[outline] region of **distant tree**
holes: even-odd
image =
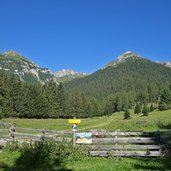
[[[15,112],[13,111],[11,97],[10,99],[9,87],[6,85],[8,85],[7,81],[8,82],[6,75],[5,77],[1,75],[0,76],[0,113],[2,117],[9,117],[10,115],[13,116]]]
[[[57,97],[58,109],[58,113],[59,117],[63,117],[64,118],[65,117],[66,109],[66,103],[65,94],[64,90],[63,85],[61,82],[58,86],[57,91]]]
[[[146,104],[144,104],[142,111],[142,112],[144,116],[148,116],[149,112],[148,108]]]
[[[153,103],[151,103],[150,108],[150,112],[153,112],[154,111],[154,107]]]
[[[127,108],[124,112],[124,119],[129,119],[130,117],[130,113],[128,109]]]
[[[98,103],[96,98],[92,97],[89,97],[88,100],[89,107],[88,105],[89,109],[89,115],[90,117],[99,116],[100,114]]]
[[[44,88],[46,93],[45,94],[47,95],[45,95],[48,101],[48,113],[49,117],[52,117],[59,118],[59,109],[58,92],[57,90],[58,88],[56,84],[52,79],[49,83],[48,81],[48,85],[47,83]]]
[[[137,114],[141,113],[141,108],[140,104],[137,103],[134,110],[134,113]]]
[[[170,108],[171,106],[171,91],[167,88],[165,88],[162,93],[160,98],[159,105],[159,110],[166,110]]]

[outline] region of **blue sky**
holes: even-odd
[[[73,69],[77,71],[90,73],[95,71],[102,67],[107,63],[113,60],[122,53],[128,50],[133,51],[140,55],[155,61],[171,61],[171,0],[0,0],[0,53],[10,49],[15,50],[36,63],[42,67],[49,67],[53,72],[64,68],[69,69]]]

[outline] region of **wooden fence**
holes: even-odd
[[[112,156],[149,156],[154,157],[161,156],[163,155],[162,151],[163,147],[164,147],[161,139],[160,132],[122,132],[118,131],[112,132],[99,132],[95,131],[97,132],[92,132],[92,144],[90,145],[86,145],[86,146],[90,151],[90,155],[93,156],[99,156],[103,157]]]
[[[28,143],[31,139],[33,143],[35,141],[48,140],[52,140],[60,142],[71,142],[72,140],[72,132],[58,131],[52,130],[38,129],[26,128],[22,128],[16,127],[16,124],[8,123],[0,123],[0,146],[2,146],[6,144],[8,142],[12,142],[16,140],[20,143],[27,141]],[[4,129],[1,129],[2,128]]]
[[[108,132],[103,130],[99,131],[97,130],[93,130],[88,133],[91,133],[91,144],[75,144],[80,147],[85,148],[89,151],[89,155],[94,156],[106,157],[109,156],[124,156],[157,157],[165,155],[165,150],[170,147],[165,143],[167,140],[171,140],[171,130],[160,131],[152,132],[120,132],[122,131]],[[76,134],[72,132],[57,131],[41,129],[23,128],[16,127],[16,124],[6,123],[0,123],[0,146],[4,146],[8,141],[12,142],[16,140],[21,143],[27,141],[29,142],[30,140],[35,141],[48,140],[52,139],[59,142],[71,142],[72,140],[76,140],[76,137],[71,137]]]

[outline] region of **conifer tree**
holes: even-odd
[[[167,88],[165,88],[162,93],[161,97],[160,98],[159,106],[159,110],[166,110],[170,108],[171,108],[171,91]]]
[[[57,89],[57,101],[58,105],[57,103],[58,107],[58,111],[57,109],[59,117],[65,117],[66,107],[66,102],[64,90],[62,83],[60,83]]]
[[[127,108],[124,112],[124,119],[129,119],[130,117],[130,113],[128,109]]]
[[[139,114],[141,112],[141,108],[139,104],[137,103],[135,107],[134,112],[135,114]]]
[[[153,112],[154,111],[154,107],[153,103],[151,103],[150,108],[150,112]]]
[[[149,112],[148,108],[146,104],[144,104],[142,111],[142,112],[144,116],[148,116]]]
[[[58,111],[59,107],[58,98],[57,91],[57,87],[56,83],[52,80],[46,85],[46,96],[48,100],[48,107],[49,105],[48,109],[49,107],[48,112],[49,116],[52,117],[59,118],[59,113]]]

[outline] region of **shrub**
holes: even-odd
[[[43,170],[50,171],[55,171],[60,169],[62,170],[66,170],[68,169],[64,168],[64,163],[68,162],[68,161],[72,162],[73,161],[79,160],[84,157],[84,151],[72,146],[72,144],[61,143],[53,141],[43,141],[41,142],[37,142],[28,144],[17,145],[17,143],[12,144],[8,144],[5,149],[6,152],[14,151],[18,151],[20,152],[20,156],[16,161],[15,166],[11,169],[15,171],[18,171],[23,170],[28,171],[36,170],[45,171]]]

